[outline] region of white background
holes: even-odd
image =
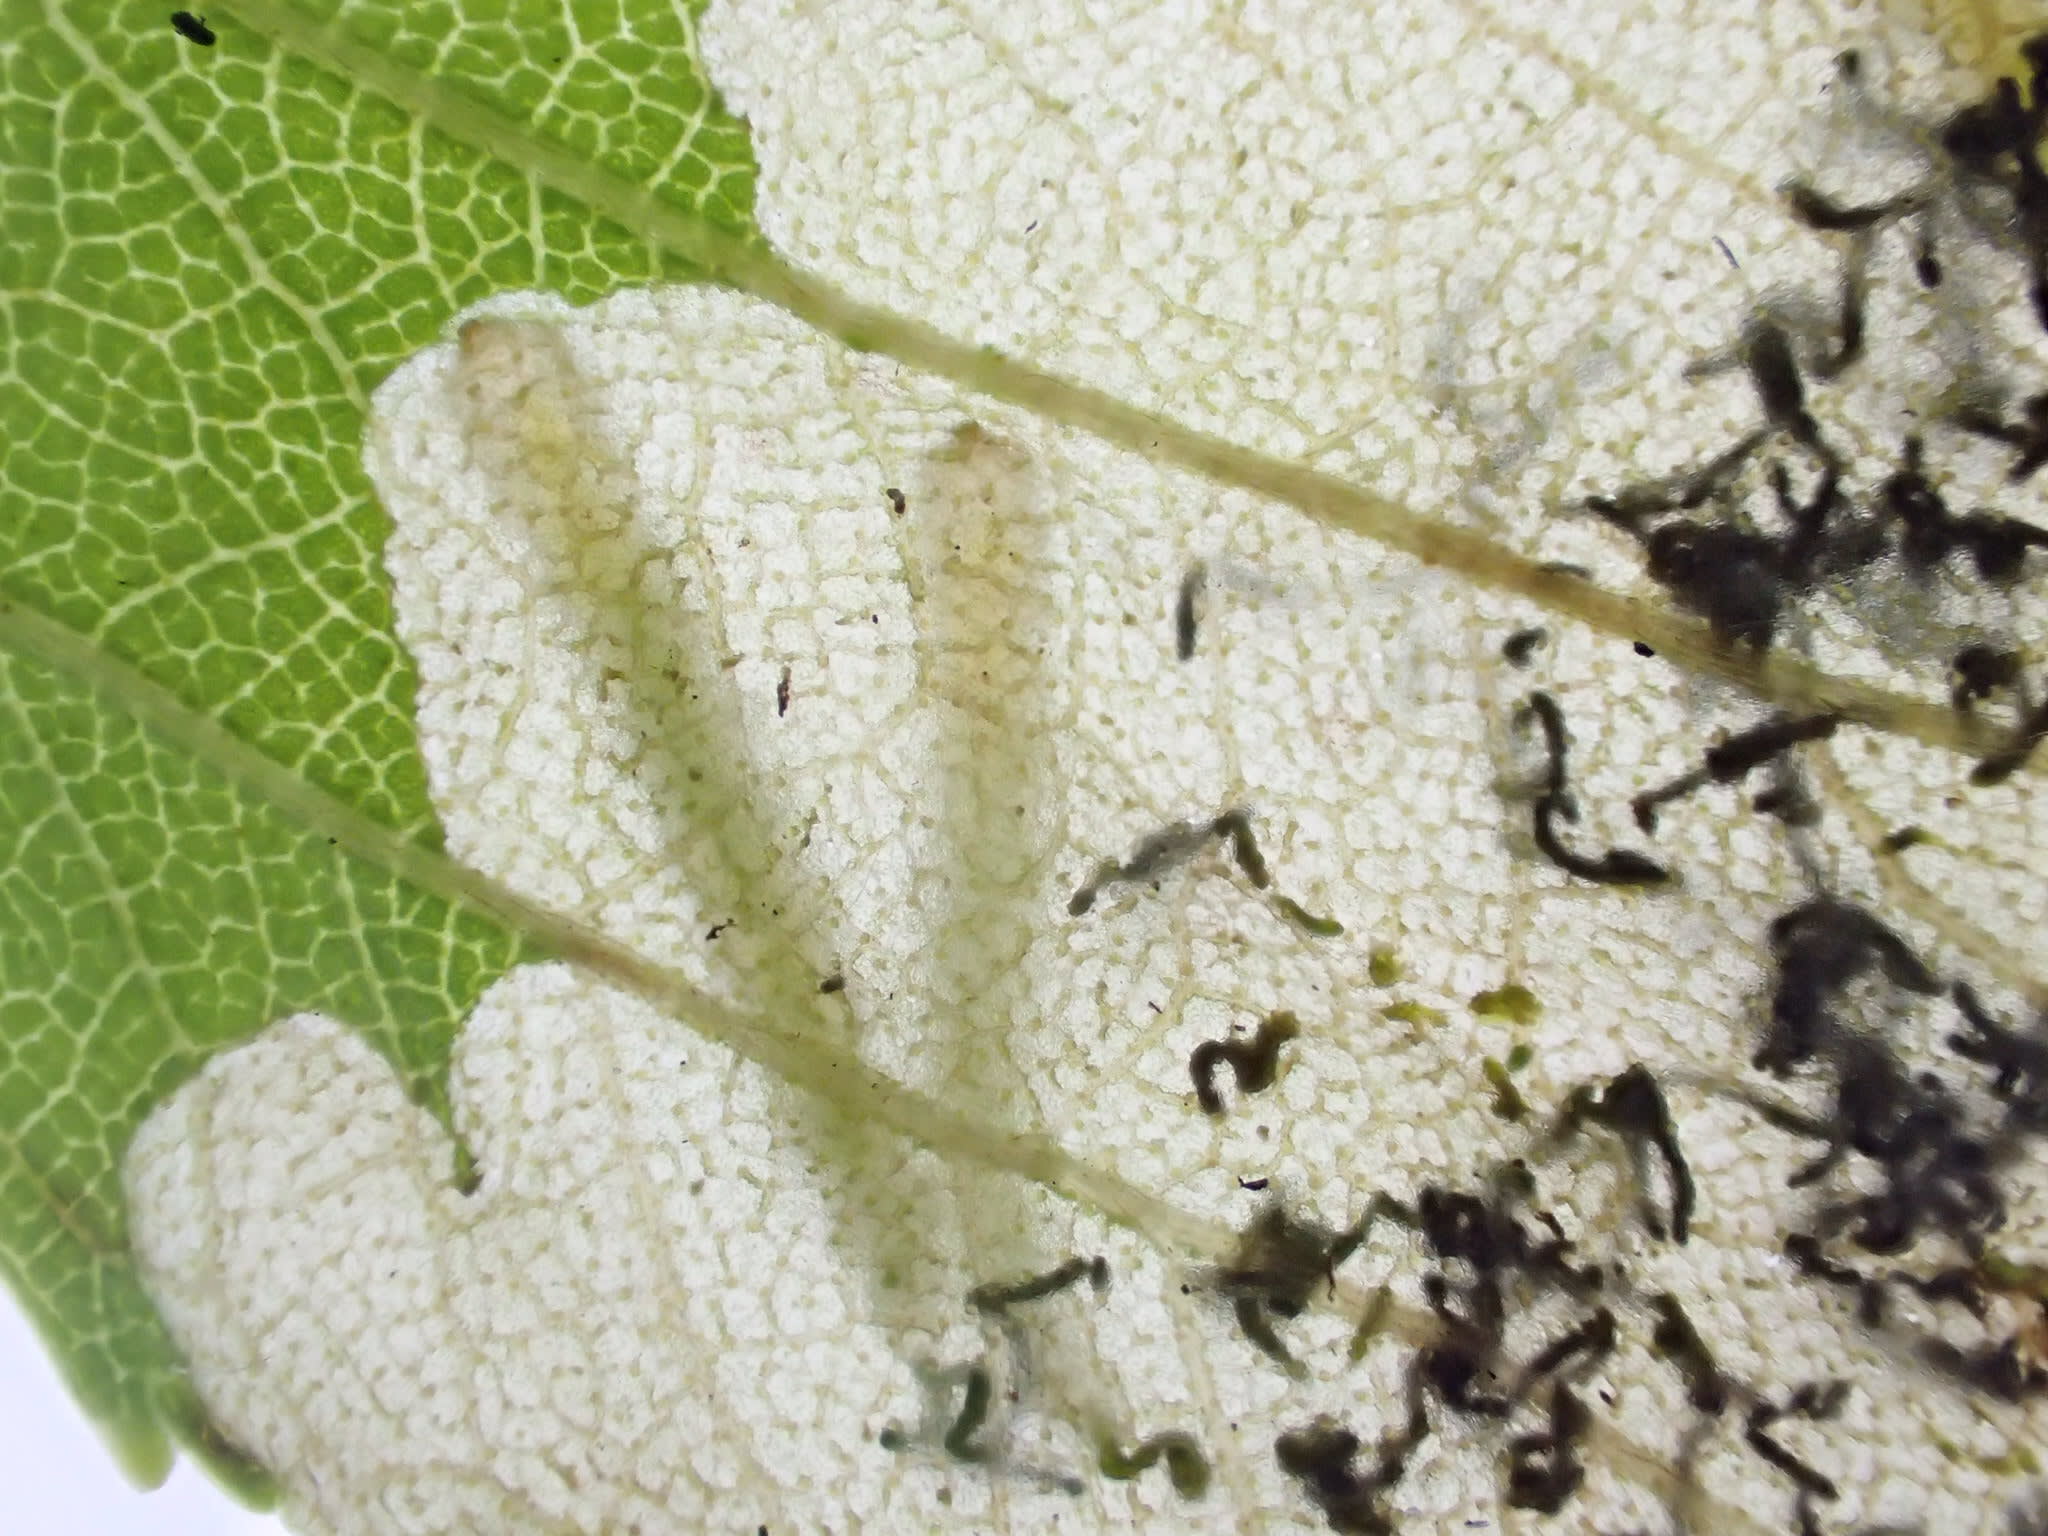
[[[38,1339],[5,1289],[0,1287],[0,1486],[7,1536],[280,1536],[285,1528],[274,1519],[241,1510],[183,1456],[165,1487],[145,1495],[130,1487],[103,1443],[65,1392]]]

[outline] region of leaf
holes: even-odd
[[[694,64],[693,19],[666,6],[571,21],[557,8],[525,6],[490,23],[460,23],[447,8],[246,6],[212,17],[218,45],[202,50],[173,33],[162,8],[137,3],[78,11],[14,1],[5,10],[7,239],[0,246],[9,347],[0,400],[9,427],[0,474],[0,584],[7,610],[4,848],[6,1185],[0,1200],[0,1268],[133,1479],[154,1484],[169,1470],[166,1430],[255,1497],[263,1479],[216,1439],[133,1269],[118,1161],[147,1111],[216,1050],[299,1008],[347,1019],[391,1061],[413,1097],[445,1117],[448,1050],[460,1015],[519,949],[509,934],[327,846],[345,822],[432,851],[440,842],[411,723],[416,676],[396,642],[377,554],[389,530],[359,465],[369,391],[462,306],[508,287],[537,285],[578,298],[691,269],[476,146],[422,128],[401,101],[349,86],[314,59],[373,52],[386,79],[519,124],[523,139],[648,193],[650,204],[742,236],[751,232],[752,154]],[[224,733],[197,757],[141,731],[132,715],[151,682]],[[257,759],[283,770],[287,797],[251,793],[235,776]]]
[[[1716,46],[1475,12],[1429,22],[1318,15],[1304,29],[1357,76],[1294,69],[1287,30],[1142,22],[1047,43],[1019,16],[788,16],[764,9],[720,14],[708,56],[756,127],[779,255],[691,224],[675,238],[712,270],[856,348],[935,368],[950,384],[859,358],[730,293],[629,294],[584,313],[534,299],[488,307],[391,383],[371,431],[402,638],[420,665],[419,738],[451,864],[277,753],[237,747],[97,650],[17,614],[13,643],[122,704],[254,803],[316,809],[360,859],[579,964],[481,979],[448,1099],[483,1179],[467,1200],[445,1186],[445,1142],[354,1035],[301,1013],[171,1096],[129,1166],[143,1265],[227,1435],[285,1474],[292,1518],[311,1527],[449,1529],[746,1526],[1314,1525],[1315,1503],[1273,1448],[1327,1411],[1379,1434],[1431,1322],[1409,1294],[1348,1358],[1376,1280],[1412,1277],[1414,1256],[1380,1238],[1263,1342],[1242,1319],[1269,1294],[1213,1270],[1276,1209],[1341,1226],[1375,1191],[1471,1180],[1524,1143],[1490,1115],[1478,1063],[1507,1036],[1460,1001],[1518,986],[1543,1000],[1527,1093],[1543,1107],[1641,1057],[1672,1081],[1679,1140],[1706,1151],[1693,1247],[1647,1248],[1636,1190],[1602,1175],[1604,1128],[1560,1162],[1583,1243],[1679,1293],[1744,1391],[1784,1395],[1817,1369],[1856,1378],[1848,1423],[1794,1430],[1838,1456],[1882,1444],[1892,1480],[1846,1487],[1843,1518],[1981,1519],[1986,1501],[1915,1416],[1927,1383],[1783,1269],[1791,1148],[1710,1088],[1747,1062],[1767,921],[1806,892],[1800,861],[1719,803],[1669,820],[1682,894],[1590,894],[1517,850],[1499,790],[1521,771],[1497,647],[1536,595],[1572,618],[1543,681],[1564,699],[1588,819],[1687,757],[1732,699],[1646,667],[1625,642],[1937,743],[1971,739],[1923,689],[1928,636],[1956,618],[1893,592],[1850,610],[1831,672],[1732,660],[1655,597],[1615,600],[1539,569],[1561,544],[1617,589],[1636,577],[1612,530],[1559,515],[1580,489],[1670,470],[1753,409],[1741,387],[1688,386],[1672,360],[1726,341],[1752,295],[1677,278],[1724,220],[1763,272],[1816,275],[1833,253],[1785,224],[1768,172],[1814,108],[1789,82],[1836,39],[1729,32]],[[1994,956],[1966,919],[2037,901],[2035,812],[2018,790],[1956,810],[1972,900],[1949,917],[1917,877],[1857,863],[1899,799],[1920,814],[1953,760],[1906,743],[1829,759],[1830,875],[1949,959]],[[1611,1512],[1682,1500],[1716,1530],[1782,1525],[1791,1489],[1724,1431],[1685,1490],[1684,1389],[1632,1301],[1586,1490]],[[265,23],[265,34],[368,79],[422,117],[666,240],[676,217],[429,81],[401,48]],[[1189,1111],[1188,1050],[1284,1006],[1304,1035],[1215,1122]],[[1828,421],[1875,454],[1904,400],[1935,403],[1942,348],[1903,328],[1911,368],[1847,381]],[[1497,1513],[1500,1446],[1482,1434],[1398,1491],[1435,1522]],[[971,1317],[967,1291],[1099,1252],[1114,1281]],[[1209,571],[1198,668],[1175,661],[1172,610],[1192,558]],[[1275,894],[1201,825],[1250,804]],[[1939,1409],[2022,1442],[2034,1417],[1940,1387]],[[1137,1464],[1186,1434],[1216,1465],[1206,1500],[1186,1465]],[[1402,1002],[1374,994],[1380,945],[1401,954]],[[1288,1219],[1269,1240],[1334,1255],[1311,1221]],[[1106,865],[1121,878],[1076,918],[1072,894]],[[1342,921],[1341,935],[1290,924],[1280,901]],[[1435,1010],[1428,1031],[1398,1029],[1382,1005]]]

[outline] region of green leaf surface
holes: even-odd
[[[187,42],[153,3],[82,7],[11,0],[0,6],[0,336],[0,587],[15,655],[0,651],[0,1268],[133,1479],[160,1482],[180,1439],[250,1499],[264,1496],[264,1475],[214,1440],[129,1256],[119,1161],[139,1120],[209,1056],[283,1014],[316,1009],[354,1023],[444,1121],[449,1044],[461,1015],[518,948],[503,930],[333,846],[343,832],[432,852],[440,840],[412,727],[414,671],[396,641],[378,554],[389,529],[361,468],[361,437],[369,391],[463,307],[504,288],[544,288],[579,300],[696,270],[476,141],[515,142],[731,243],[752,237],[753,159],[744,126],[723,111],[696,61],[693,9],[656,4],[502,6],[479,18],[447,5],[252,5],[211,13],[215,47]],[[205,761],[137,723],[142,697],[220,729]],[[422,124],[426,102],[472,128],[469,143]],[[295,807],[261,784],[268,769],[300,787]]]
[[[135,1236],[212,1398],[298,1492],[409,1500],[428,1438],[452,1424],[478,1439],[431,1466],[491,1514],[461,1528],[415,1502],[416,1529],[560,1527],[559,1481],[676,1522],[734,1483],[780,1510],[802,1464],[820,1510],[879,1484],[938,1524],[947,1469],[877,1460],[885,1398],[962,1268],[1065,1234],[1150,1292],[1216,1472],[1215,1519],[1305,1508],[1222,1403],[1258,1376],[1209,1347],[1184,1275],[1231,1252],[1221,1158],[1184,1122],[1186,1003],[1255,1005],[1283,970],[1317,1002],[1403,981],[1417,997],[1374,1001],[1407,1035],[1347,1018],[1302,1043],[1229,1130],[1234,1160],[1335,1193],[1422,1165],[1400,1141],[1421,1114],[1471,1158],[1503,1129],[1473,1125],[1431,1052],[1493,1065],[1507,1017],[1543,1035],[1529,1109],[1633,1032],[1632,962],[1690,1029],[1693,997],[1634,944],[1673,946],[1647,904],[1564,903],[1500,847],[1475,697],[1435,651],[1496,655],[1501,595],[1538,602],[1594,646],[1625,639],[1766,698],[1951,749],[1989,738],[1902,673],[1714,646],[1699,620],[1558,572],[1526,536],[1567,491],[1572,460],[1645,444],[1633,418],[1539,398],[1570,354],[1522,357],[1525,320],[1467,359],[1531,382],[1520,427],[1492,433],[1469,385],[1400,361],[1437,305],[1449,331],[1477,325],[1495,299],[1394,284],[1470,236],[1380,248],[1385,355],[1296,301],[1296,277],[1337,272],[1311,202],[1349,199],[1347,235],[1426,217],[1435,198],[1393,189],[1408,143],[1346,187],[1347,156],[1287,137],[1328,103],[1247,31],[1202,41],[1298,96],[1278,117],[1251,95],[1180,132],[1181,98],[1086,124],[1092,85],[983,16],[866,38],[864,14],[745,16],[769,37],[731,87],[779,150],[779,257],[753,225],[753,144],[705,83],[687,7],[237,3],[201,49],[137,4],[100,12],[0,0],[6,441],[0,444],[0,1264],[133,1477],[156,1480],[181,1442],[251,1502],[272,1497],[270,1475],[210,1422],[138,1277],[120,1176],[136,1127],[219,1050],[293,1014],[341,1021],[378,1052],[417,1107],[474,1135],[505,1183],[469,1207],[440,1198],[465,1170],[321,1019],[193,1083],[148,1130]],[[1451,63],[1508,56],[1562,92],[1529,141],[1600,184],[1553,200],[1618,215],[1588,276],[1549,280],[1543,299],[1666,360],[1684,303],[1635,302],[1694,255],[1643,211],[1676,169],[1732,194],[1709,209],[1770,226],[1745,254],[1789,245],[1777,193],[1701,114],[1643,105],[1597,39],[1470,7],[1449,17]],[[1298,954],[1196,913],[1182,938],[1043,924],[1073,887],[1055,864],[1127,846],[1140,811],[1181,857],[1191,795],[1210,813],[1258,797],[1307,904],[1272,898]],[[1298,626],[1213,614],[1214,697],[1161,678],[1134,609],[1185,569],[1195,501],[1252,491],[1261,568],[1328,575],[1333,651]],[[1118,1499],[1199,1498],[1211,1475],[1189,1432],[1113,1410],[1072,1348],[1053,1360]],[[1437,115],[1460,215],[1522,185],[1496,113],[1427,48],[1376,110]],[[589,303],[623,287],[710,275],[807,323],[700,291],[570,315],[545,301],[478,319],[390,391],[379,486],[412,516],[394,540],[361,468],[369,392],[476,300],[513,288]],[[1006,1398],[968,1367],[962,1406],[896,1443],[1024,1482],[962,1480],[964,1519],[1029,1524],[1000,1501],[1058,1486],[1007,1446]],[[1753,938],[1797,880],[1708,830],[1689,845],[1716,922]],[[1496,527],[1429,475],[1446,446],[1501,455],[1453,480],[1487,479],[1550,436],[1549,484]],[[1330,679],[1374,677],[1421,700],[1376,768],[1328,729]],[[936,130],[991,80],[1026,100],[1035,138],[966,154]],[[532,1464],[503,1466],[505,1380],[554,1349]],[[1064,224],[1082,288],[1019,257],[1017,190]],[[1624,1480],[1675,1499],[1671,1456],[1628,1425],[1603,1431]],[[1939,776],[1897,742],[1836,800],[1865,844],[1880,779]],[[1183,146],[1227,194],[1134,217]],[[1911,887],[1900,904],[1995,975],[1981,938]],[[1792,99],[1775,39],[1735,71],[1754,103]],[[1640,676],[1628,650],[1577,659],[1591,692],[1622,696]],[[1415,650],[1385,647],[1358,592],[1397,590]],[[716,911],[739,1004],[694,991]],[[1588,365],[1572,386],[1674,402],[1677,374],[1621,381]],[[1360,1328],[1349,1355],[1434,1325],[1406,1302]],[[415,736],[415,656],[461,740]],[[1331,1098],[1407,1073],[1392,1115],[1331,1110]],[[1171,153],[1095,182],[1135,122]],[[1648,691],[1662,746],[1700,720],[1660,683]],[[592,1423],[604,1456],[631,1442],[645,1465],[561,1463]],[[302,1091],[268,1121],[260,1076],[297,1063]],[[840,1417],[785,1371],[797,1329]],[[747,1442],[763,1403],[778,1413],[735,1478],[714,1441]],[[303,1290],[268,1286],[284,1249],[321,1260]],[[1774,1266],[1776,1234],[1752,1222],[1725,1251]],[[807,178],[843,196],[826,220],[793,217]],[[460,1084],[448,1085],[457,1022],[481,999]],[[355,1444],[422,1454],[387,1483]],[[1455,818],[1401,795],[1457,777]],[[254,1192],[227,1217],[180,1221],[224,1188]],[[1115,914],[1181,912],[1191,878]],[[518,638],[511,664],[467,626],[497,618]],[[320,1416],[347,1400],[361,1440],[324,1436]],[[381,558],[387,551],[409,614],[401,650]],[[785,1427],[860,1460],[857,1485]],[[1213,210],[1256,249],[1200,244]],[[1223,796],[1206,732],[1237,739]],[[1305,194],[1268,207],[1246,165]],[[579,1394],[586,1379],[621,1390],[596,1420]],[[1597,154],[1559,155],[1567,109]],[[905,704],[852,726],[906,672]],[[1340,335],[1334,354],[1257,325]],[[1242,313],[1227,280],[1267,259]],[[1068,186],[1036,174],[1054,151],[1075,156]],[[1712,1000],[1729,1022],[1744,1000],[1725,973]],[[754,1305],[772,1264],[778,1329]],[[581,974],[504,972],[552,955]],[[1212,125],[1254,130],[1232,159]],[[1713,1518],[1752,1506],[1723,1482]],[[928,742],[961,748],[934,778]]]

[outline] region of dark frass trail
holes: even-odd
[[[1676,1447],[1663,1528],[1705,1530],[1699,1463],[1708,1452],[1745,1459],[1777,1502],[1745,1500],[1750,1520],[1797,1534],[1912,1529],[1841,1521],[1848,1427],[1875,1353],[1905,1395],[2012,1404],[2048,1391],[2048,1274],[1999,1251],[2020,1166],[2048,1152],[2048,1017],[2004,1017],[1969,975],[1947,973],[1899,931],[1905,919],[1834,888],[1819,837],[1846,814],[1816,758],[1859,730],[1835,712],[1731,714],[1685,750],[1690,766],[1607,808],[1583,802],[1573,746],[1600,752],[1598,723],[1572,719],[1540,677],[1555,649],[1548,630],[1527,625],[1497,642],[1502,667],[1532,675],[1511,715],[1534,765],[1510,806],[1538,857],[1588,901],[1654,900],[1686,878],[1655,846],[1666,814],[1745,819],[1782,842],[1806,889],[1753,935],[1764,976],[1737,1075],[1660,1073],[1640,1061],[1533,1103],[1512,1076],[1532,1059],[1527,1043],[1480,1064],[1518,1155],[1361,1198],[1350,1226],[1323,1225],[1264,1176],[1236,1181],[1257,1202],[1229,1258],[1189,1278],[1266,1365],[1299,1383],[1311,1377],[1310,1313],[1372,1252],[1394,1262],[1341,1347],[1352,1364],[1396,1331],[1399,1390],[1284,1424],[1269,1449],[1288,1483],[1333,1531],[1363,1536],[1425,1526],[1402,1513],[1404,1491],[1434,1437],[1483,1449],[1505,1506],[1579,1530],[1604,1431],[1629,1438],[1602,1372],[1627,1355],[1668,1382]],[[1570,513],[1603,523],[1638,553],[1646,577],[1735,651],[1799,648],[1823,605],[1885,637],[1899,663],[1898,594],[1967,622],[1909,629],[1905,663],[1956,712],[1990,724],[1993,743],[1956,788],[1970,794],[2016,779],[2048,734],[2048,674],[2032,669],[2017,605],[2048,577],[2048,530],[2028,518],[2048,456],[2048,380],[1970,371],[1945,408],[1873,448],[1836,424],[1829,395],[1887,367],[1879,255],[1902,241],[1908,298],[1953,295],[1967,265],[2002,271],[2026,323],[2048,334],[2048,32],[2024,46],[2029,74],[1919,127],[1920,174],[1876,196],[1795,179],[1781,189],[1790,216],[1835,251],[1829,291],[1760,301],[1717,361],[1687,371],[1740,373],[1753,416],[1729,443],[1646,482],[1592,489]],[[1722,1337],[1649,1271],[1659,1249],[1686,1245],[1717,1204],[1713,1171],[1696,1175],[1672,1108],[1678,1090],[1716,1098],[1794,1158],[1772,1216],[1785,1300],[1838,1308],[1870,1350],[1859,1360],[1802,1360],[1797,1378],[1767,1388],[1728,1364],[1756,1342]],[[981,1361],[931,1379],[924,1426],[883,1437],[1072,1492],[1080,1486],[1008,1447],[993,1414],[1034,1329],[1067,1326],[1112,1280],[1102,1260],[1076,1256],[1040,1275],[991,1279],[969,1294],[990,1343]],[[1164,824],[1120,856],[1101,853],[1067,904],[1076,923],[1188,880],[1230,880],[1312,941],[1344,932],[1280,893],[1288,873],[1267,863],[1254,810],[1235,805]],[[1189,1113],[1214,1118],[1285,1114],[1284,1079],[1322,1021],[1271,1008],[1195,1045],[1186,1059]],[[1209,1487],[1209,1456],[1193,1433],[1168,1427],[1141,1439],[1100,1431],[1098,1471],[1116,1481],[1156,1476],[1187,1500]],[[1191,563],[1171,604],[1172,656],[1197,662],[1208,571]],[[1954,492],[1951,462],[1987,446],[2000,457],[2006,506]],[[1474,1016],[1524,1027],[1540,1007],[1514,983],[1471,998]],[[1618,1230],[1593,1227],[1604,1167],[1632,1200]],[[1909,822],[1870,851],[1892,861],[1935,839]],[[1859,58],[1843,55],[1837,86],[1870,93]],[[1398,1001],[1381,1012],[1426,1027],[1438,1011]],[[1635,830],[1618,844],[1591,830],[1613,810]],[[1390,1327],[1397,1286],[1421,1298],[1399,1331]],[[1391,952],[1373,952],[1373,985],[1400,981]],[[2013,1530],[2048,1529],[2028,1507],[2013,1510]],[[2037,1471],[2023,1446],[2000,1474]]]
[[[2048,531],[2024,514],[2048,457],[2048,376],[1991,389],[1986,369],[1940,419],[1921,419],[1871,463],[1827,424],[1827,389],[1883,365],[1885,337],[1872,328],[1874,259],[1882,242],[1905,241],[1912,285],[1929,296],[1949,281],[1966,244],[2005,270],[2030,321],[2048,332],[2048,32],[2023,46],[2028,73],[1926,125],[1919,179],[1876,197],[1794,181],[1781,189],[1793,218],[1837,248],[1837,284],[1803,308],[1758,306],[1723,363],[1747,375],[1756,418],[1731,444],[1649,483],[1598,489],[1582,506],[1636,544],[1648,578],[1732,646],[1760,652],[1794,643],[1809,604],[1880,604],[1886,580],[1937,601],[1950,593],[2007,619],[2048,574]],[[1402,1196],[1378,1193],[1349,1230],[1328,1232],[1273,1201],[1247,1228],[1237,1260],[1210,1277],[1252,1342],[1281,1368],[1299,1371],[1283,1327],[1385,1225],[1406,1230],[1432,1325],[1407,1355],[1404,1400],[1347,1414],[1319,1414],[1285,1430],[1272,1451],[1303,1496],[1338,1533],[1403,1529],[1396,1499],[1419,1448],[1451,1423],[1495,1448],[1501,1497],[1510,1508],[1565,1516],[1587,1478],[1587,1440],[1606,1408],[1582,1382],[1613,1351],[1645,1350],[1672,1374],[1690,1414],[1670,1520],[1685,1530],[1692,1458],[1712,1436],[1753,1456],[1783,1493],[1776,1517],[1789,1533],[1850,1530],[1827,1516],[1841,1492],[1825,1432],[1862,1389],[1825,1372],[1774,1395],[1739,1378],[1673,1294],[1640,1283],[1597,1234],[1572,1228],[1573,1175],[1559,1153],[1585,1135],[1608,1136],[1634,1172],[1639,1229],[1654,1244],[1683,1244],[1713,1181],[1696,1183],[1657,1076],[1640,1064],[1543,1108],[1512,1099],[1529,1136],[1522,1157]],[[1740,1106],[1757,1131],[1808,1145],[1777,1206],[1787,1284],[1839,1296],[1901,1374],[1900,1390],[2015,1402],[2048,1390],[2048,1276],[1999,1253],[2011,1181],[2048,1132],[2048,1017],[2004,1018],[1985,1004],[1970,976],[1945,974],[1878,913],[1831,890],[1809,855],[1809,893],[1756,936],[1769,977],[1747,1079],[1705,1085]],[[1680,778],[1644,786],[1629,806],[1638,832],[1654,842],[1660,809],[1714,787],[1766,779],[1752,795],[1714,798],[1714,813],[1761,818],[1797,848],[1831,813],[1800,755],[1843,725],[1834,714],[1730,719]],[[2023,642],[1994,625],[1980,640],[1914,656],[1915,668],[1960,711],[1997,720],[2000,743],[1968,776],[1977,789],[2013,780],[2048,736],[2048,674],[2031,671]],[[1582,846],[1565,712],[1541,687],[1525,693],[1516,725],[1542,743],[1541,773],[1528,792],[1536,850],[1575,882],[1652,886],[1684,877],[1642,848]],[[2011,505],[1952,504],[1945,465],[1959,446],[1999,452]],[[1207,1074],[1228,1060],[1250,1091],[1270,1081],[1277,1038],[1211,1048],[1195,1074],[1203,1110],[1223,1112]],[[1511,632],[1499,652],[1515,669],[1540,669],[1543,630]],[[1932,1021],[1935,1061],[1908,1055],[1900,1021]],[[1192,653],[1193,579],[1177,609],[1178,654]],[[1380,1333],[1390,1290],[1383,1285],[1352,1349]],[[1853,53],[1839,60],[1841,89],[1871,90]],[[1881,852],[1899,858],[1927,836],[1907,825]],[[1154,873],[1106,864],[1092,887]],[[2013,1530],[2038,1530],[2037,1514],[2014,1508]]]

